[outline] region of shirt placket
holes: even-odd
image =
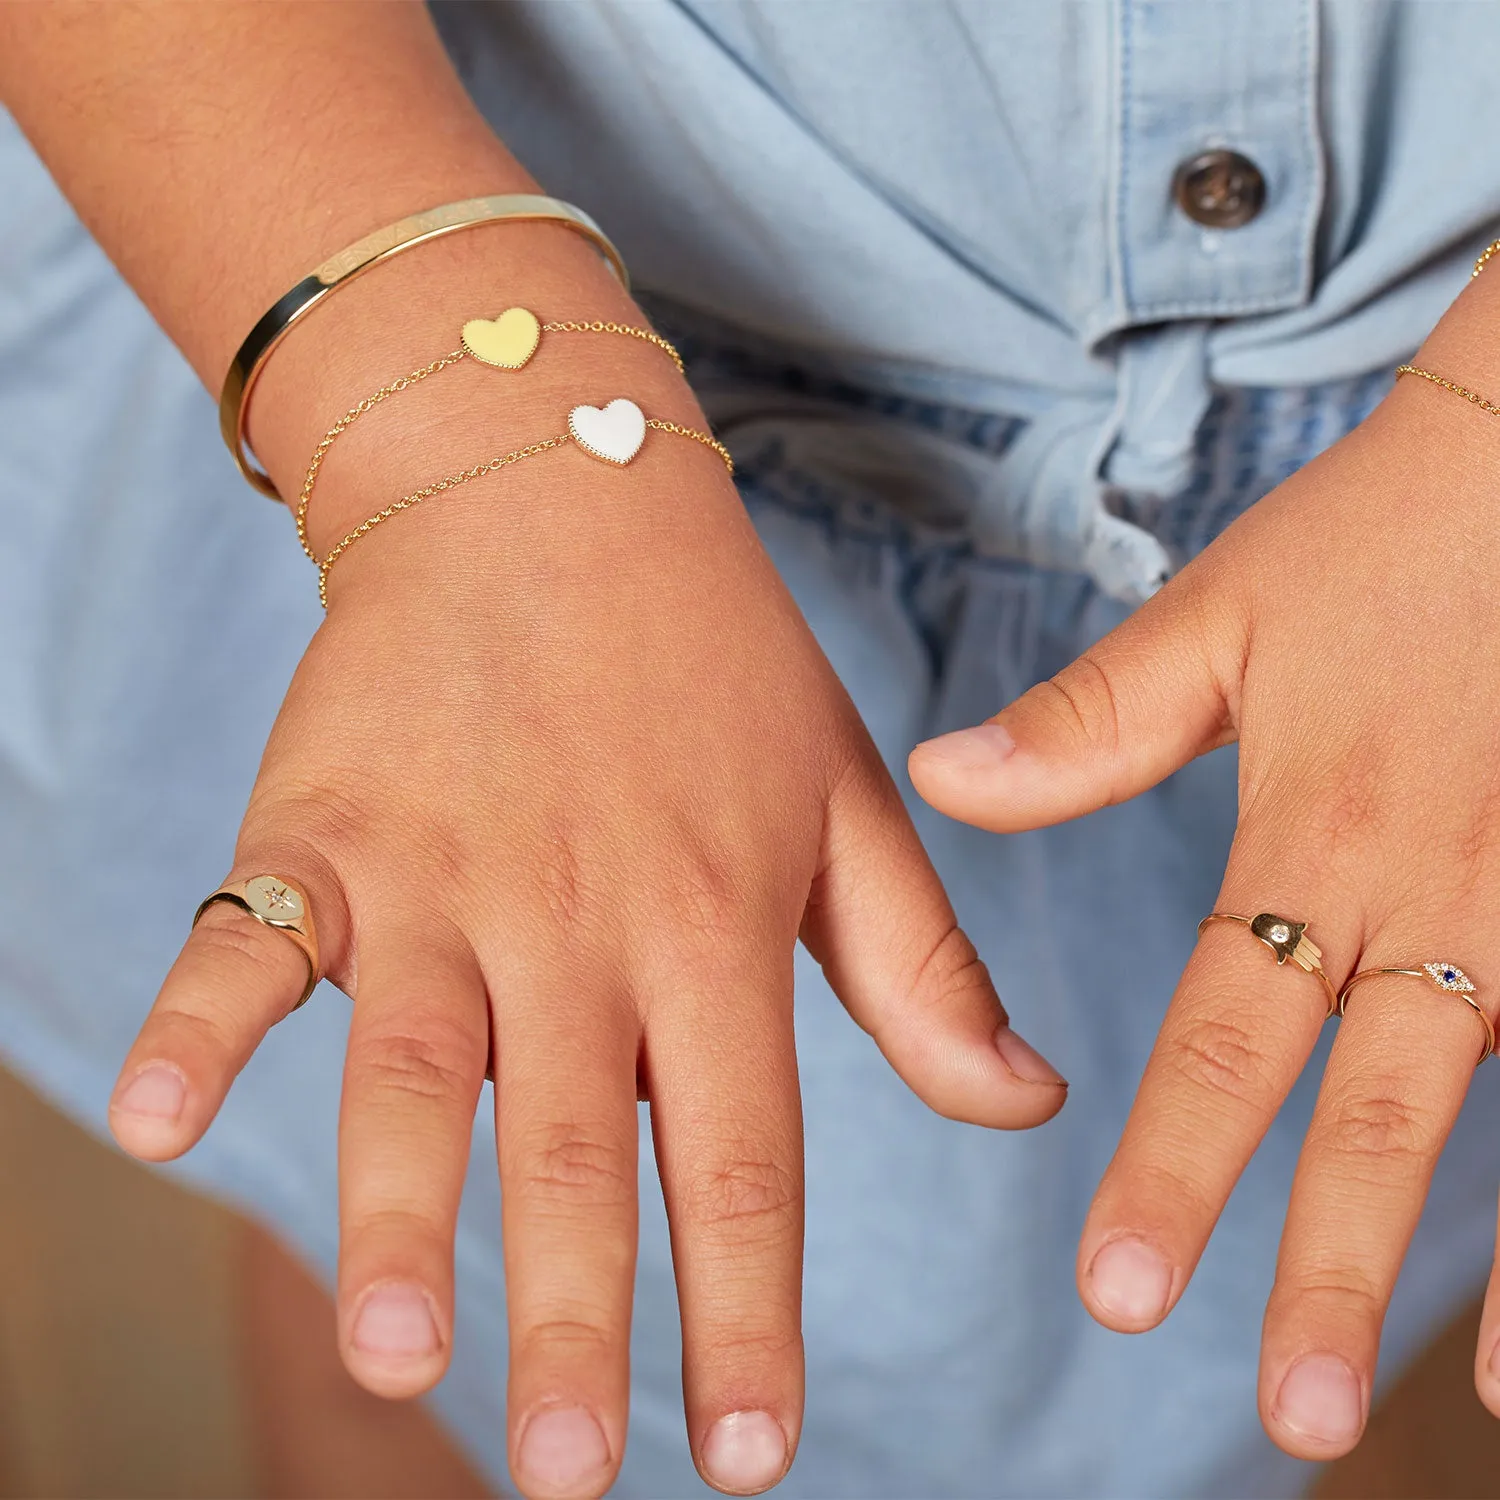
[[[1199,0],[1116,0],[1117,107],[1113,194],[1114,330],[1175,319],[1237,317],[1292,308],[1308,300],[1312,287],[1317,226],[1324,196],[1324,166],[1318,119],[1318,18],[1316,0],[1252,0],[1248,3],[1203,3]]]
[[[1113,308],[1095,348],[1113,357],[1117,376],[1116,429],[1098,473],[1102,482],[1135,502],[1126,511],[1150,515],[1153,501],[1176,496],[1192,480],[1198,427],[1211,399],[1210,338],[1215,322],[1294,308],[1312,296],[1318,223],[1324,200],[1325,172],[1318,117],[1319,21],[1316,0],[1255,0],[1251,3],[1199,3],[1195,0],[1115,0],[1117,80],[1116,158],[1113,179]]]

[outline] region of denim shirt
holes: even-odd
[[[1500,136],[1500,6],[1440,0],[708,0],[477,0],[436,7],[437,22],[475,100],[548,190],[581,203],[618,240],[641,286],[836,363],[844,372],[891,390],[1029,416],[1026,434],[984,480],[977,539],[995,553],[1087,571],[1113,596],[1136,602],[1161,583],[1172,565],[1161,544],[1111,494],[1170,497],[1188,481],[1194,434],[1214,384],[1277,386],[1329,381],[1400,362],[1461,287],[1471,258],[1500,224],[1500,177],[1485,148]],[[1263,210],[1238,228],[1204,228],[1175,204],[1172,183],[1181,162],[1217,146],[1249,157],[1266,183]]]
[[[1443,310],[1495,218],[1496,5],[1200,0],[1165,3],[618,0],[483,1],[434,12],[477,101],[547,186],[599,216],[648,290],[867,384],[880,421],[841,428],[884,480],[915,427],[923,486],[977,486],[994,551],[1090,571],[1127,599],[1151,588],[1172,526],[1134,524],[1112,489],[1169,495],[1187,472],[1195,425],[1212,481],[1178,507],[1195,541],[1363,414],[1387,370]],[[807,1147],[807,1420],[786,1495],[883,1497],[1272,1496],[1297,1494],[1308,1477],[1262,1435],[1256,1416],[1257,1340],[1288,1192],[1322,1070],[1313,1062],[1246,1172],[1182,1302],[1162,1329],[1127,1340],[1091,1322],[1071,1288],[1077,1234],[1128,1112],[1161,1011],[1221,877],[1235,813],[1234,761],[1221,752],[1131,802],[1053,829],[996,839],[908,800],[921,837],[1023,1031],[1068,1072],[1075,1096],[1055,1122],[1025,1134],[952,1126],[912,1097],[800,954],[795,1017]],[[0,949],[0,1054],[103,1135],[114,1076],[197,901],[220,881],[284,686],[322,613],[285,513],[244,488],[218,438],[213,400],[79,222],[9,117],[0,111]],[[840,457],[806,425],[789,464],[740,469],[768,551],[893,770],[916,739],[975,721],[1073,657],[1122,614],[1074,574],[976,562],[958,547],[826,524],[816,469]],[[331,1280],[337,1262],[337,1086],[350,1009],[326,992],[266,1037],[203,1142],[171,1169],[263,1216]],[[1484,1280],[1494,1239],[1493,1158],[1500,1093],[1478,1086],[1441,1164],[1384,1330],[1390,1372]],[[491,1111],[480,1110],[456,1252],[461,1334],[434,1402],[504,1489],[505,1297]],[[625,1497],[703,1494],[686,1453],[670,1242],[645,1152]],[[1223,142],[1265,174],[1265,208],[1245,226],[1211,234],[1176,210],[1169,186],[1181,160]],[[805,388],[745,381],[751,426],[782,433]],[[945,401],[938,423],[893,410]]]

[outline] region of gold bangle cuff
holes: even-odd
[[[1457,965],[1441,962],[1422,963],[1419,968],[1388,967],[1372,968],[1358,971],[1347,981],[1338,997],[1338,1012],[1341,1017],[1345,1014],[1349,993],[1359,982],[1382,975],[1398,975],[1424,979],[1446,993],[1455,994],[1469,1006],[1479,1018],[1484,1028],[1485,1044],[1476,1063],[1476,1067],[1494,1053],[1496,1048],[1496,1033],[1493,1021],[1475,997],[1475,985]]]
[[[504,220],[557,222],[590,239],[627,289],[630,279],[618,250],[595,222],[581,210],[555,198],[531,194],[507,194],[473,198],[431,208],[373,232],[329,258],[291,288],[256,323],[232,359],[221,390],[219,409],[221,433],[242,475],[256,489],[276,500],[282,498],[267,474],[256,465],[245,438],[246,412],[253,387],[267,356],[291,327],[336,288],[343,286],[388,257],[442,235],[477,225]]]
[[[1252,918],[1233,913],[1214,911],[1199,920],[1198,930],[1200,937],[1207,925],[1216,920],[1242,924],[1274,953],[1278,966],[1290,959],[1303,970],[1317,977],[1326,992],[1328,1003],[1325,1020],[1338,1012],[1338,998],[1331,982],[1321,966],[1321,950],[1306,934],[1307,924],[1270,913],[1261,913]]]

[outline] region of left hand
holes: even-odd
[[[1408,376],[1362,426],[1268,495],[1132,617],[1068,667],[981,726],[917,746],[909,763],[916,789],[941,812],[1000,833],[1065,821],[1147,790],[1194,756],[1239,740],[1240,822],[1215,910],[1306,920],[1336,990],[1359,968],[1459,963],[1493,1019],[1500,997],[1500,636],[1493,607],[1500,587],[1500,424],[1448,393]],[[1383,1317],[1436,1162],[1472,1080],[1485,1029],[1468,1005],[1414,977],[1363,981],[1348,1001],[1295,1178],[1261,1344],[1260,1411],[1273,1440],[1296,1456],[1325,1460],[1353,1448],[1366,1421]],[[1181,1295],[1229,1194],[1316,1044],[1329,1002],[1317,978],[1273,957],[1247,930],[1217,922],[1206,927],[1172,1000],[1125,1131],[1086,1221],[1077,1268],[1082,1299],[1095,1318],[1117,1331],[1141,1331],[1160,1323]],[[1486,1299],[1475,1372],[1480,1398],[1500,1416],[1500,1276]]]

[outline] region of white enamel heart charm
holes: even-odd
[[[524,367],[537,348],[541,331],[539,320],[526,308],[511,307],[494,320],[472,319],[464,323],[461,332],[462,345],[475,359],[498,368],[519,369]]]
[[[569,413],[568,423],[571,436],[585,451],[602,460],[622,466],[628,464],[638,453],[644,441],[646,430],[646,420],[642,411],[632,400],[617,397],[602,408],[586,405],[575,406]]]

